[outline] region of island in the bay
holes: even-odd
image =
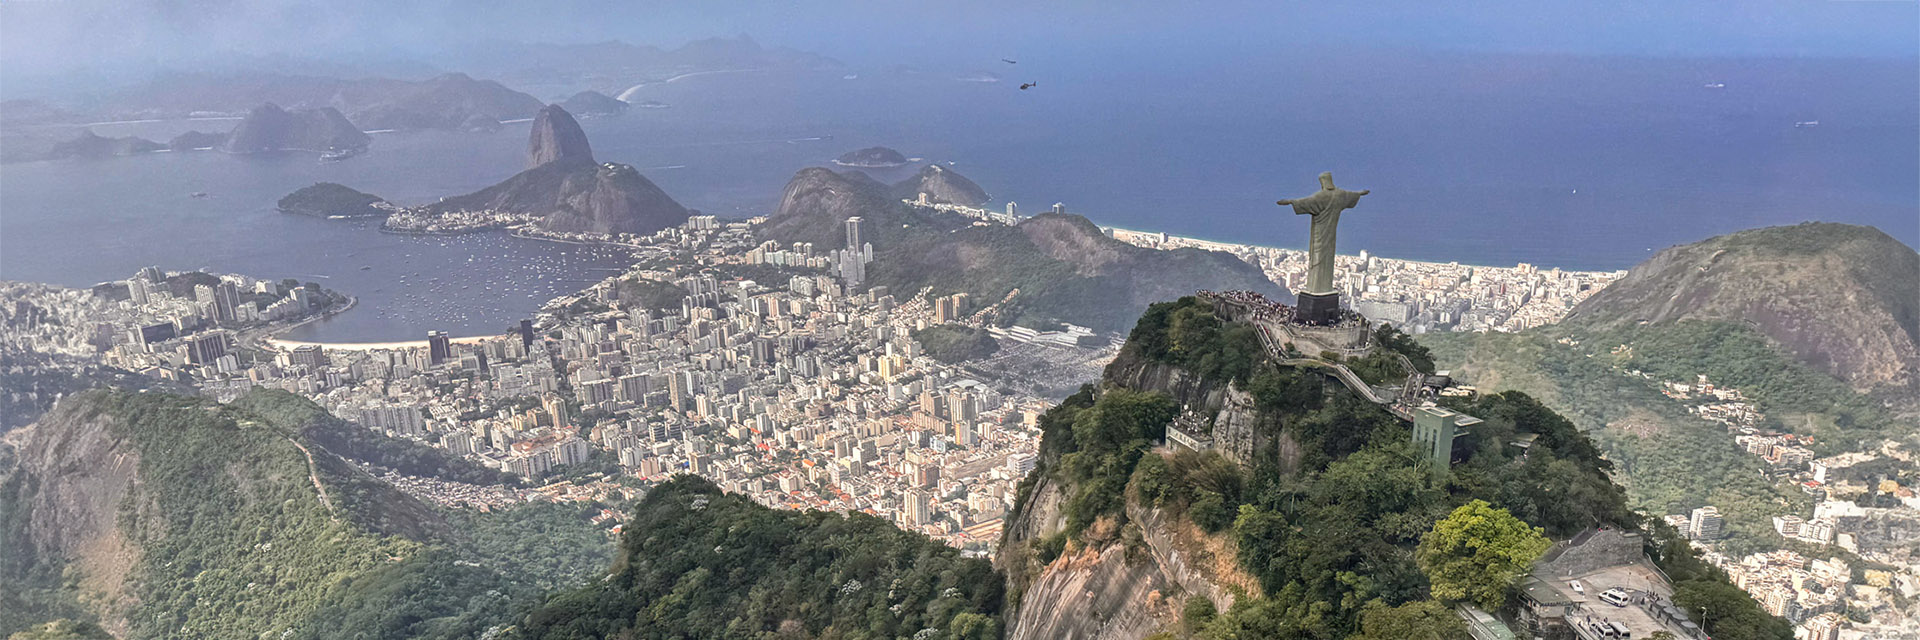
[[[897,150],[881,146],[875,146],[847,152],[836,158],[833,163],[843,166],[861,168],[889,168],[902,166],[910,162],[909,158]]]
[[[284,213],[330,218],[377,217],[386,215],[398,209],[378,196],[361,192],[337,183],[321,182],[298,190],[280,199],[277,204],[277,209]]]

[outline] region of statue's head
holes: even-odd
[[[1319,175],[1319,181],[1323,190],[1330,191],[1335,190],[1335,188],[1330,170],[1329,172],[1324,172]]]

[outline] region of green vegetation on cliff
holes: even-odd
[[[605,581],[553,596],[521,620],[517,637],[545,640],[600,638],[921,638],[927,640],[985,640],[999,637],[1003,584],[985,560],[963,558],[958,550],[867,515],[772,510],[739,495],[726,494],[702,478],[683,475],[654,489],[639,505],[621,544],[613,574]]]
[[[1461,638],[1461,627],[1439,602],[1467,600],[1497,606],[1508,597],[1506,585],[1544,549],[1542,534],[1562,539],[1597,526],[1637,528],[1642,518],[1630,508],[1599,448],[1568,421],[1524,393],[1504,393],[1453,401],[1450,406],[1485,420],[1455,446],[1458,460],[1444,480],[1436,481],[1426,459],[1415,452],[1407,425],[1318,372],[1277,365],[1266,357],[1250,327],[1224,321],[1196,298],[1150,306],[1099,387],[1089,386],[1043,415],[1041,457],[1016,500],[1002,554],[1016,603],[1052,559],[1081,549],[1132,543],[1129,504],[1185,519],[1222,542],[1260,589],[1236,600],[1231,608],[1185,622],[1193,638],[1385,638],[1408,629]],[[1176,396],[1198,403],[1229,386],[1252,395],[1251,425],[1264,440],[1245,467],[1214,453],[1177,452],[1155,447],[1181,406]],[[1058,492],[1060,529],[1049,531],[1031,522],[1040,491]],[[1382,339],[1425,368],[1433,361],[1423,348],[1390,331]],[[1499,550],[1499,567],[1460,555]],[[1530,434],[1534,445],[1525,451],[1508,444]],[[1189,407],[1209,416],[1218,407]],[[1742,615],[1759,611],[1749,599]],[[1734,633],[1717,637],[1772,638]]]
[[[951,364],[988,357],[998,351],[999,345],[987,330],[956,324],[946,324],[927,327],[912,333],[912,338],[923,346],[929,356],[941,362]]]
[[[1809,498],[1792,486],[1768,480],[1766,462],[1740,448],[1725,426],[1691,415],[1684,404],[1661,394],[1660,381],[1692,383],[1701,374],[1717,385],[1740,390],[1767,415],[1760,427],[1815,436],[1815,453],[1829,454],[1894,434],[1893,422],[1882,407],[1831,377],[1792,360],[1751,328],[1728,323],[1687,321],[1667,326],[1578,332],[1555,326],[1514,334],[1431,334],[1422,338],[1443,361],[1454,364],[1453,375],[1487,390],[1515,390],[1531,394],[1565,415],[1597,441],[1617,467],[1636,508],[1655,515],[1681,513],[1711,503],[1727,517],[1728,551],[1738,554],[1772,549],[1781,543],[1769,519],[1783,512],[1810,512]]]

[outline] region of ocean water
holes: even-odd
[[[1820,219],[1874,225],[1910,245],[1920,245],[1920,70],[1912,61],[1568,58],[1532,56],[1355,54],[1246,56],[1228,61],[1161,58],[1144,52],[1101,57],[1023,58],[1017,69],[990,67],[1004,82],[963,81],[974,70],[909,72],[863,69],[709,74],[642,88],[638,97],[671,105],[582,122],[599,159],[633,164],[689,208],[733,218],[769,213],[792,172],[876,143],[950,167],[1032,214],[1059,202],[1099,223],[1228,241],[1303,247],[1308,225],[1272,202],[1312,192],[1318,172],[1331,169],[1341,187],[1373,190],[1342,222],[1341,251],[1498,266],[1521,262],[1580,269],[1625,269],[1659,248],[1750,227]],[[384,133],[364,156],[325,165],[307,154],[237,157],[208,152],[0,166],[0,278],[82,285],[125,277],[146,264],[317,280],[359,297],[362,306],[295,337],[345,341],[412,339],[433,328],[464,334],[499,331],[553,296],[591,282],[630,261],[622,252],[489,235],[427,239],[380,234],[373,223],[318,220],[275,213],[280,196],[318,180],[339,182],[408,205],[482,188],[524,167],[526,124],[489,134]],[[189,128],[225,129],[231,121],[97,125],[96,133],[164,138]],[[582,87],[532,87],[534,95],[553,101]],[[872,172],[889,182],[911,173],[910,168]]]

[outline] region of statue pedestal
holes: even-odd
[[[1296,316],[1296,322],[1312,325],[1328,325],[1336,323],[1340,319],[1341,310],[1338,292],[1317,294],[1299,292]]]

